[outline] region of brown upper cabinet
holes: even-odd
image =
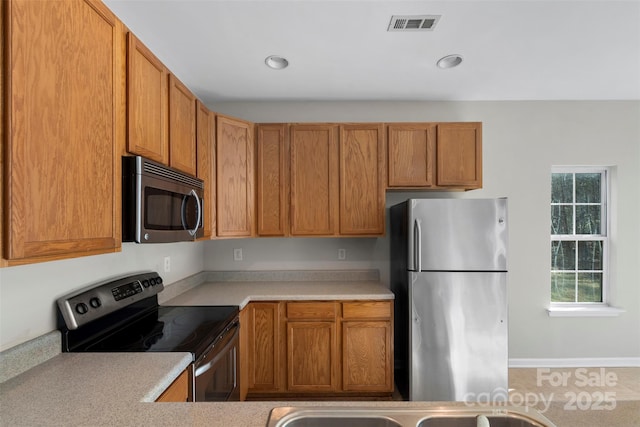
[[[329,124],[296,124],[290,126],[290,234],[294,236],[327,235],[337,235],[338,199],[338,140],[337,126]]]
[[[263,124],[256,127],[257,187],[257,235],[262,236],[289,236],[289,129],[287,124]]]
[[[466,189],[477,189],[482,187],[482,124],[478,122],[471,122],[467,123],[439,123],[437,127],[436,152],[437,163],[436,168],[436,185],[443,186],[460,187]]]
[[[215,234],[216,226],[216,160],[215,133],[215,114],[208,109],[199,99],[196,103],[197,157],[197,176],[204,181],[205,189],[203,214],[204,230],[203,239],[209,239]]]
[[[185,85],[180,82],[173,74],[169,74],[169,146],[170,150],[169,161],[169,166],[195,176],[197,163],[196,148],[196,98]]]
[[[249,237],[255,235],[254,212],[255,208],[254,197],[254,157],[253,124],[249,122],[222,115],[216,115],[216,174],[217,196],[216,200],[217,214],[216,218],[217,236],[224,237]]]
[[[345,235],[372,236],[384,234],[384,220],[386,173],[385,141],[382,124],[260,124],[256,126],[257,154],[257,210],[258,236],[320,236]]]
[[[373,123],[371,124],[354,124],[340,125],[339,151],[340,223],[340,235],[384,235],[385,189],[386,180],[385,167],[385,151],[383,125]]]
[[[128,32],[127,40],[127,151],[132,154],[137,154],[192,175],[197,174],[196,134],[196,98],[133,33]]]
[[[388,151],[388,188],[393,189],[462,189],[466,190],[482,188],[482,124],[478,122],[466,122],[464,123],[400,123],[387,125]]]
[[[6,145],[3,158],[4,184],[3,256],[9,265],[118,251],[121,240],[120,198],[121,178],[121,157],[124,147],[125,112],[124,108],[124,28],[111,11],[100,2],[91,0],[52,1],[13,0],[2,3],[3,22],[6,26],[3,62],[3,141]]]
[[[127,37],[127,150],[130,153],[139,155],[169,166],[168,103],[168,70],[163,64],[133,33],[128,32]]]
[[[435,129],[435,124],[423,123],[416,123],[412,124],[387,124],[388,140],[388,187],[429,187],[433,185],[434,143],[436,134]]]

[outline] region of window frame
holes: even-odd
[[[552,234],[550,229],[549,252],[553,241],[573,241],[577,243],[583,241],[602,241],[602,297],[600,302],[557,302],[551,301],[551,273],[562,270],[552,270],[551,255],[548,259],[550,263],[549,298],[550,302],[549,315],[559,316],[592,314],[599,311],[604,313],[613,308],[612,313],[598,315],[616,315],[620,311],[610,306],[610,269],[611,223],[611,168],[606,166],[552,166],[550,178],[555,174],[559,173],[572,174],[574,180],[571,206],[573,207],[573,227],[572,234]],[[583,173],[597,173],[601,175],[600,185],[601,205],[600,234],[576,234],[576,205],[585,205],[576,201],[576,194],[575,175]],[[578,252],[576,248],[576,274],[585,270],[579,270],[578,259]],[[562,205],[568,205],[565,203],[557,204],[550,201],[549,206]]]

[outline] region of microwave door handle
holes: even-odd
[[[195,236],[200,225],[200,221],[202,214],[201,209],[202,211],[200,200],[196,192],[192,189],[188,195],[183,198],[182,207],[182,213],[181,217],[183,228],[188,231],[191,236]],[[187,200],[189,196],[193,196],[195,199],[197,208],[196,223],[193,230],[187,229],[186,212],[186,206]]]

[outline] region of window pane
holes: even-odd
[[[552,270],[575,270],[575,259],[576,241],[552,241],[551,252],[551,258]]]
[[[602,241],[582,241],[578,243],[578,270],[602,270],[603,266],[603,260]]]
[[[578,302],[602,302],[602,273],[578,273]]]
[[[557,205],[551,205],[551,235],[566,234],[573,234],[573,206]]]
[[[576,173],[576,203],[601,203],[601,177],[600,173]]]
[[[575,302],[575,273],[551,273],[551,302]]]
[[[578,205],[576,208],[576,234],[601,234],[601,205]]]
[[[552,180],[551,203],[573,203],[573,174],[569,173],[552,173]]]

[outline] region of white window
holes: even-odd
[[[609,183],[608,169],[596,167],[554,167],[552,171],[551,188],[551,307],[569,306],[573,307],[606,306],[608,301],[609,210],[608,205]]]

